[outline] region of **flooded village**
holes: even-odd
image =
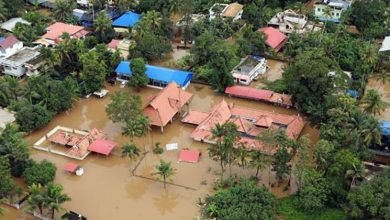
[[[12,4],[5,0],[0,0],[0,220],[55,220],[155,219],[240,220],[306,220],[389,219],[385,212],[389,206],[389,191],[381,185],[390,185],[390,23],[389,19],[390,3],[385,0],[372,0],[377,7],[368,10],[364,0],[323,0],[255,1],[141,0],[137,1],[127,0],[17,0]],[[366,14],[364,23],[360,15],[362,10]]]

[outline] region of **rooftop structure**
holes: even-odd
[[[214,143],[211,131],[215,126],[217,124],[222,124],[229,121],[236,124],[241,135],[239,142],[245,146],[248,150],[258,150],[270,155],[272,155],[276,152],[276,148],[270,149],[265,149],[264,145],[254,138],[267,129],[282,129],[286,131],[287,136],[293,139],[297,139],[302,131],[304,126],[304,120],[298,115],[287,115],[253,109],[244,108],[233,104],[229,105],[223,99],[220,103],[213,107],[207,115],[202,112],[199,114],[193,109],[181,122],[194,124],[198,125],[191,135],[194,140],[210,143]],[[195,113],[199,119],[191,115]]]
[[[169,123],[167,122],[172,122],[173,118],[176,114],[183,114],[182,110],[187,104],[187,107],[192,98],[192,94],[181,89],[179,85],[178,86],[174,81],[167,86],[155,97],[150,101],[143,111],[143,114],[149,118],[151,126],[152,125],[161,127],[161,131],[163,132],[163,128]]]
[[[195,150],[184,149],[180,151],[179,158],[178,162],[182,162],[197,163],[199,160],[201,153],[199,151]]]
[[[148,86],[155,88],[162,88],[166,87],[169,83],[174,82],[179,85],[185,89],[189,85],[192,78],[193,74],[190,72],[162,67],[154,66],[150,65],[146,65],[146,75],[148,76],[149,80]],[[116,70],[117,76],[117,80],[122,81],[127,81],[131,79],[132,72],[130,68],[130,61],[123,61],[117,66]]]
[[[5,21],[5,22],[1,24],[1,28],[7,31],[12,32],[13,32],[13,30],[17,23],[22,23],[30,25],[30,22],[29,22],[25,20],[20,17],[16,17],[18,18],[12,18],[7,21]]]
[[[119,17],[113,21],[112,25],[113,27],[126,28],[130,28],[134,26],[139,21],[141,16],[138,14],[131,11],[129,11],[123,14]]]
[[[267,69],[267,63],[265,58],[256,56],[249,55],[242,59],[240,63],[236,66],[234,68],[231,72],[236,83],[239,84],[249,85],[252,81],[253,80],[257,80],[259,76],[260,75],[265,73]]]
[[[5,38],[0,39],[0,57],[7,57],[15,53],[19,50],[23,48],[23,42],[19,41],[15,36],[12,35]]]
[[[0,128],[4,129],[6,125],[6,124],[14,122],[15,120],[14,114],[5,109],[4,109],[0,107]]]
[[[390,121],[383,121],[379,123],[381,124],[380,125],[381,135],[389,136],[390,134]]]
[[[90,33],[83,28],[85,27],[75,25],[67,24],[61,22],[57,22],[47,27],[47,33],[42,36],[42,38],[50,44],[55,44],[59,43],[62,39],[61,38],[62,34],[65,33],[69,34],[71,38],[75,38],[77,39],[85,37],[85,36]]]
[[[243,11],[243,5],[237,3],[225,4],[219,3],[215,3],[209,10],[210,21],[218,16],[220,16],[224,18],[231,18],[233,21],[241,19]]]
[[[17,77],[21,77],[25,74],[27,70],[25,64],[37,58],[40,54],[38,51],[38,47],[32,48],[24,47],[24,48],[18,51],[12,55],[8,57],[2,58],[0,60],[0,65],[2,65],[4,69],[4,73],[10,75]]]
[[[116,39],[112,39],[112,41],[106,45],[109,50],[115,51],[117,49],[119,50],[122,56],[122,57],[127,58],[129,54],[129,48],[132,43],[134,43],[134,41],[129,39],[121,39],[123,40]]]
[[[342,12],[348,9],[352,2],[352,0],[317,0],[315,4],[314,5],[314,14],[319,20],[324,21],[329,21],[339,23],[340,21],[341,16]],[[329,10],[330,14],[326,14],[327,10]]]
[[[382,43],[382,45],[380,49],[378,50],[381,52],[390,51],[390,36],[387,36]]]
[[[265,34],[266,38],[267,36],[266,44],[277,52],[281,50],[284,46],[288,39],[287,36],[278,30],[272,27],[263,27],[265,28],[261,28],[258,30]]]
[[[75,159],[82,160],[86,158],[90,153],[90,152],[94,152],[105,155],[109,155],[117,144],[113,141],[107,140],[105,134],[101,131],[97,129],[92,129],[88,132],[64,127],[57,126],[36,142],[32,145],[36,149],[46,151]],[[58,149],[59,146],[68,148],[64,151]],[[43,146],[43,144],[49,140],[49,146]]]
[[[307,17],[303,15],[299,14],[294,11],[290,9],[289,9],[282,12],[278,12],[268,23],[268,27],[269,26],[279,29],[279,31],[285,34],[290,34],[294,32],[301,34],[306,33],[304,32],[316,31],[321,30],[321,28],[314,25],[313,23],[309,22]]]
[[[274,91],[258,89],[250,87],[242,86],[232,86],[227,88],[226,87],[225,93],[230,95],[231,96],[232,96],[249,99],[254,100],[261,101],[278,105],[288,108],[293,107],[292,98],[290,95],[277,93],[273,92]]]

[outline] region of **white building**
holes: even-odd
[[[387,36],[382,43],[382,45],[380,49],[379,48],[379,52],[383,52],[390,51],[390,36]]]
[[[307,16],[301,15],[290,9],[287,10],[282,12],[279,12],[273,17],[271,19],[268,23],[268,27],[269,26],[279,29],[279,31],[285,34],[290,34],[294,32],[299,33],[297,34],[302,34],[306,32],[317,31],[321,30],[322,28],[317,26],[313,23],[308,21],[308,20]]]
[[[324,21],[329,21],[339,23],[340,21],[341,16],[342,12],[348,9],[352,2],[352,0],[319,0],[315,3],[314,8],[314,14],[319,20]],[[329,8],[330,10],[330,14],[328,15],[327,16],[326,12]]]
[[[16,37],[11,35],[6,38],[0,38],[0,57],[6,57],[10,56],[15,53],[19,50],[23,48],[23,42],[19,41]]]
[[[26,74],[27,70],[26,65],[29,62],[31,62],[39,56],[40,54],[38,51],[38,47],[32,48],[25,47],[10,56],[2,58],[0,60],[0,64],[3,68],[3,73],[9,75],[17,77],[21,77]]]
[[[209,18],[210,20],[214,19],[218,16],[220,16],[223,18],[230,18],[234,21],[241,19],[243,11],[243,5],[237,3],[225,4],[219,3],[215,3],[209,10]]]
[[[231,73],[234,79],[237,84],[249,85],[253,80],[257,80],[259,76],[260,75],[265,73],[267,69],[267,63],[266,58],[249,55],[242,59],[241,62],[236,66],[235,66]]]
[[[1,28],[4,30],[8,31],[9,32],[13,32],[13,30],[17,23],[22,23],[30,25],[31,23],[19,17],[15,18],[12,18],[7,21],[5,21],[5,22],[1,24]]]

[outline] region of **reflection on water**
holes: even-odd
[[[178,143],[179,148],[191,148],[199,150],[203,154],[198,164],[182,163],[177,163],[178,151],[165,152],[161,155],[155,155],[150,151],[138,168],[136,174],[149,177],[160,159],[171,161],[176,174],[173,178],[174,183],[193,188],[196,190],[190,190],[180,187],[168,185],[166,191],[161,182],[133,177],[129,171],[136,165],[127,158],[120,158],[120,148],[115,149],[113,155],[106,157],[92,154],[83,161],[75,161],[68,158],[39,151],[32,149],[32,157],[36,160],[46,159],[56,164],[58,169],[55,182],[63,185],[65,191],[73,200],[64,204],[64,208],[80,213],[93,220],[118,219],[129,219],[129,215],[137,219],[192,219],[198,214],[199,209],[195,204],[198,198],[202,198],[211,192],[213,182],[220,177],[214,173],[221,171],[219,165],[208,157],[207,149],[208,145],[193,141],[190,137],[190,133],[194,130],[194,126],[184,124],[177,120],[165,127],[163,134],[158,127],[153,128],[151,134],[145,138],[135,138],[134,142],[142,151],[146,143],[146,150],[151,150],[151,146],[157,142],[161,143],[162,148],[168,143]],[[53,120],[48,126],[29,135],[26,139],[31,144],[58,125],[79,129],[88,130],[94,128],[102,129],[110,139],[117,141],[121,145],[130,141],[129,137],[121,136],[121,125],[110,121],[105,112],[105,107],[109,102],[109,97],[101,99],[91,97],[87,99],[81,99],[75,103],[72,109],[57,116]],[[257,102],[228,97],[221,94],[214,94],[210,87],[193,83],[187,90],[195,95],[189,107],[200,110],[207,111],[222,99],[246,107],[288,114],[299,114],[296,110],[289,110]],[[68,174],[63,171],[64,164],[70,161],[76,162],[84,168],[85,174],[80,177]],[[148,97],[157,94],[159,90],[148,88],[140,90],[144,106]],[[245,176],[254,175],[255,170],[244,170],[238,167],[233,167],[233,173]],[[307,125],[303,132],[308,134],[314,142],[318,137],[318,132]],[[16,219],[23,214],[14,211],[6,215],[5,219]],[[115,91],[131,90],[128,88],[119,89],[119,86],[112,87],[107,84],[111,94]],[[269,183],[268,172],[262,171],[261,179]],[[274,181],[274,175],[269,180]],[[207,184],[200,184],[203,180]]]

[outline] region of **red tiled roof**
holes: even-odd
[[[223,99],[220,103],[213,107],[209,114],[197,128],[192,132],[191,137],[200,141],[205,141],[207,140],[212,142],[212,135],[211,131],[216,124],[222,124],[227,121],[231,121],[237,125],[239,131],[253,137],[258,135],[267,128],[281,128],[285,129],[286,133],[290,138],[297,139],[299,136],[304,126],[304,122],[302,117],[294,115],[288,115],[269,112],[254,109],[250,109],[232,105],[228,105]],[[254,138],[246,137],[240,137],[249,144],[248,148],[254,148],[258,149],[262,148],[262,144],[257,142]]]
[[[194,110],[189,110],[188,113],[181,121],[185,123],[193,124],[198,125],[208,117],[210,113],[203,112]]]
[[[200,152],[196,150],[192,150],[184,149],[180,151],[179,158],[178,162],[184,162],[197,163],[199,160],[200,156]]]
[[[147,107],[143,110],[143,114],[149,118],[151,124],[157,126],[165,126],[181,109],[184,105],[190,101],[193,95],[190,93],[183,90],[174,82],[173,82],[168,85],[154,98],[150,101]]]
[[[78,38],[79,38],[86,35],[89,32],[84,30],[84,27],[75,25],[67,24],[59,22],[57,22],[47,27],[47,33],[42,36],[42,38],[50,39],[51,40],[58,40],[63,33],[68,33],[71,37]]]
[[[121,40],[115,39],[111,39],[113,40],[109,43],[108,43],[107,47],[110,49],[116,49]]]
[[[272,27],[263,27],[265,28],[260,28],[259,31],[263,32],[267,38],[266,42],[268,46],[269,46],[275,50],[277,52],[283,47],[287,40],[288,39],[287,36],[278,30]]]
[[[15,36],[11,35],[12,36],[9,36],[3,40],[0,44],[0,47],[4,49],[6,49],[13,46],[15,44],[19,42],[20,42]]]
[[[78,167],[78,165],[72,162],[69,162],[65,164],[64,169],[65,171],[70,172],[72,173],[76,171]]]
[[[88,150],[92,151],[93,152],[101,154],[106,155],[106,156],[110,154],[117,144],[118,143],[108,140],[95,140],[90,146],[89,144]]]
[[[271,98],[273,94],[273,92],[268,90],[263,90],[249,87],[243,86],[232,86],[226,88],[225,93],[227,93],[227,94],[239,97],[248,98],[258,100],[270,101]]]

